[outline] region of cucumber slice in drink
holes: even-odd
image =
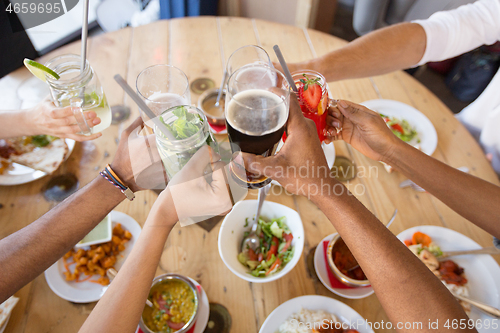
[[[49,68],[35,61],[25,58],[24,60],[24,64],[29,71],[36,77],[43,81],[44,82],[46,82],[46,74],[50,75],[56,79],[57,80],[61,77],[55,72]]]

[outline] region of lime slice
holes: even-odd
[[[61,77],[55,72],[49,68],[35,61],[25,58],[24,60],[24,64],[29,71],[36,77],[45,82],[46,82],[46,74],[50,75],[56,79],[57,80]]]

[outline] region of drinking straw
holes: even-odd
[[[81,72],[83,72],[85,68],[86,58],[87,47],[88,27],[88,16],[89,4],[89,0],[84,0],[84,7],[82,24],[81,45]]]
[[[115,80],[123,89],[133,100],[138,106],[146,115],[157,127],[165,137],[172,141],[176,140],[173,135],[165,125],[161,121],[138,95],[118,73],[114,77]]]
[[[222,93],[225,81],[226,81],[227,72],[225,69],[224,71],[221,84],[219,90],[217,97],[216,102],[214,106],[217,107],[219,107],[220,100]]]
[[[278,45],[274,45],[273,48],[281,66],[284,72],[286,78],[293,91],[296,93],[298,92],[297,88],[289,70],[284,58],[280,50]]]

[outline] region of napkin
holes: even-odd
[[[209,124],[209,125],[212,129],[214,131],[217,133],[219,133],[225,130],[226,128],[226,126],[224,125],[217,125]]]
[[[344,284],[336,278],[336,277],[330,268],[328,263],[327,250],[329,242],[330,241],[324,241],[323,244],[324,261],[325,263],[329,281],[332,288],[347,289],[352,289],[355,287],[351,287]]]
[[[188,333],[194,333],[194,332],[196,325],[196,321],[193,326],[189,329],[190,330],[186,332]],[[200,295],[202,294],[201,290],[201,286],[200,285],[196,285],[198,291]],[[141,329],[139,326],[136,332],[137,333],[144,333]]]

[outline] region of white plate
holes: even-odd
[[[193,333],[203,333],[208,323],[210,308],[209,301],[206,293],[202,286],[197,282],[193,279],[188,277],[196,286],[200,285],[201,289],[201,299],[198,317],[196,321],[196,325]]]
[[[489,255],[466,255],[449,258],[463,268],[468,281],[468,287],[470,294],[470,298],[487,304],[500,309],[500,268],[496,261]],[[405,230],[396,236],[402,241],[413,238],[411,237],[417,230],[430,236],[437,245],[444,251],[469,250],[482,248],[481,246],[469,238],[455,231],[446,228],[435,226],[418,226]],[[481,312],[476,308],[472,306],[472,310],[470,316],[475,322],[481,321],[484,325],[486,320],[492,323],[493,318]],[[488,329],[482,328],[478,329],[479,333],[494,332],[498,332],[498,326],[497,329]],[[500,321],[496,319],[498,324],[500,325]]]
[[[328,144],[322,143],[321,145],[325,155],[327,161],[328,167],[330,170],[332,168],[335,160],[335,149],[334,144],[332,141],[331,143],[327,145]],[[282,148],[283,144],[284,144],[282,140],[281,139],[276,150],[276,153]],[[273,180],[272,184],[281,186],[280,185],[277,181]]]
[[[315,252],[314,259],[314,265],[315,271],[319,279],[324,286],[329,290],[335,294],[345,298],[354,299],[359,299],[367,297],[374,293],[373,287],[351,288],[333,288],[329,281],[326,265],[329,264],[325,262],[323,250],[323,241],[330,241],[337,233],[328,236],[321,240]]]
[[[305,296],[301,296],[290,300],[277,307],[266,319],[260,329],[258,333],[274,333],[278,331],[280,325],[285,321],[293,314],[299,312],[302,308],[310,310],[323,310],[336,315],[339,320],[346,324],[350,324],[350,328],[356,329],[361,333],[374,333],[374,331],[368,327],[367,327],[365,319],[353,309],[344,303],[328,297],[315,295],[309,295]]]
[[[41,178],[47,176],[48,174],[42,171],[33,169],[13,162],[11,170],[7,170],[3,175],[0,175],[0,185],[6,186],[23,184],[31,182]],[[65,160],[70,156],[74,148],[75,144],[75,140],[69,139],[65,139],[65,141],[68,146],[69,151],[65,158]]]
[[[86,281],[78,283],[70,281],[66,281],[63,273],[65,270],[62,258],[45,271],[45,277],[48,284],[51,289],[55,294],[64,299],[76,303],[86,303],[98,301],[109,287]],[[141,227],[133,218],[121,212],[113,211],[110,214],[113,226],[117,223],[121,223],[124,228],[132,233],[132,239],[125,244],[126,248],[118,257],[115,267],[118,271],[123,264],[126,258],[131,251],[141,232]]]
[[[422,113],[413,107],[398,101],[383,99],[376,99],[363,102],[361,104],[372,110],[385,115],[394,117],[408,121],[409,124],[416,129],[421,142],[420,143],[421,150],[429,156],[433,154],[437,146],[438,140],[437,134],[435,128],[429,119]]]

